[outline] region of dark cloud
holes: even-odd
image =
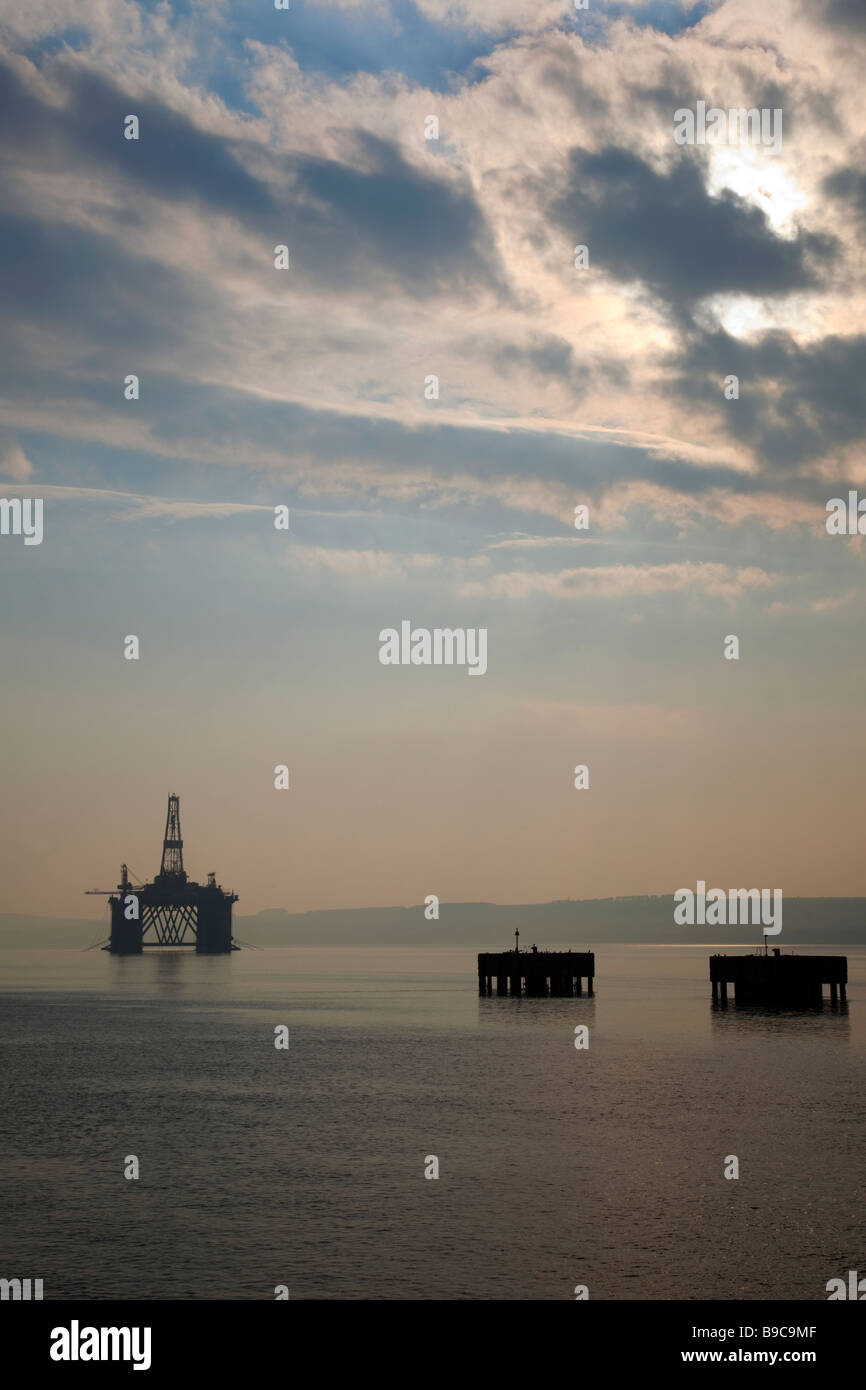
[[[866,438],[866,396],[861,388],[866,372],[866,335],[847,337],[829,336],[813,344],[800,347],[788,333],[769,333],[756,342],[744,342],[721,331],[691,336],[677,368],[670,390],[690,404],[702,403],[723,422],[732,438],[747,444],[755,451],[759,465],[770,471],[792,474],[837,447]],[[724,378],[731,373],[739,377],[740,400],[727,402],[723,396]]]
[[[396,145],[359,131],[351,136],[352,163],[310,158],[294,158],[289,165],[293,178],[291,200],[286,212],[289,229],[302,246],[303,261],[339,280],[353,268],[359,274],[365,265],[374,265],[402,280],[405,287],[421,294],[448,289],[464,291],[473,285],[503,289],[492,231],[488,228],[467,181],[456,182],[426,175],[405,161]]]
[[[496,370],[524,377],[529,374],[541,381],[553,382],[567,387],[575,402],[583,397],[590,386],[626,389],[630,380],[627,364],[606,358],[602,359],[588,355],[578,357],[572,344],[557,335],[536,333],[523,343],[490,342],[474,339],[462,344],[466,355],[487,360]]]
[[[168,200],[199,200],[216,210],[260,215],[273,210],[274,204],[268,188],[244,170],[237,156],[243,156],[243,142],[232,142],[198,129],[188,118],[154,99],[131,97],[88,70],[61,63],[47,67],[46,74],[55,79],[56,96],[64,98],[61,105],[43,104],[12,65],[5,65],[0,78],[0,138],[6,151],[4,158],[55,172],[77,166],[82,169],[102,168]],[[140,119],[140,140],[124,139],[124,118],[131,113]]]
[[[492,347],[490,355],[494,365],[509,370],[513,369],[522,371],[528,368],[534,375],[566,381],[572,380],[576,371],[572,346],[565,340],[553,335],[537,335],[526,345],[509,344]]]
[[[715,198],[706,191],[697,160],[685,157],[669,173],[658,173],[629,150],[613,147],[596,154],[572,150],[566,188],[551,202],[551,214],[576,242],[589,244],[592,263],[620,281],[641,281],[661,300],[680,310],[707,296],[724,292],[769,296],[813,287],[819,283],[818,265],[835,256],[836,245],[832,238],[801,232],[791,241],[775,237],[762,211],[727,191]]]
[[[861,223],[866,224],[866,172],[861,159],[856,165],[843,168],[836,171],[824,180],[823,189],[827,195],[844,203]]]
[[[818,4],[817,13],[813,0],[806,0],[803,7],[814,22],[818,18],[827,25],[852,33],[866,35],[866,6],[862,0],[824,0],[823,5]]]
[[[123,371],[136,371],[135,352],[179,347],[201,328],[203,304],[195,298],[188,280],[159,262],[130,256],[117,244],[88,230],[10,215],[0,217],[0,271],[5,309],[0,334],[5,362],[4,379],[8,385],[23,372],[39,371],[45,364],[38,356],[46,342],[21,330],[24,324],[57,331],[61,341],[68,330],[79,348],[78,367],[100,372],[118,373],[118,352],[123,352]],[[35,345],[37,357],[31,361],[31,348]]]
[[[273,245],[288,243],[299,272],[326,280],[333,287],[397,279],[408,292],[424,297],[444,290],[505,292],[493,236],[481,213],[468,180],[425,173],[405,160],[397,146],[360,131],[346,133],[346,160],[279,155],[256,144],[208,133],[155,98],[131,98],[98,76],[64,61],[47,68],[65,102],[57,107],[41,102],[13,66],[0,73],[0,139],[6,164],[49,171],[108,171],[113,181],[126,180],[131,203],[141,188],[164,202],[196,203],[254,229],[267,249],[262,260],[272,275]],[[140,118],[140,140],[127,140],[123,136],[123,118],[130,113]]]

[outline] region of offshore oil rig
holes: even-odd
[[[206,886],[189,880],[183,866],[183,854],[178,795],[169,794],[160,871],[151,883],[132,885],[126,863],[121,866],[121,880],[115,890],[86,890],[90,893],[108,896],[111,910],[111,929],[109,943],[102,948],[118,955],[141,954],[144,946],[193,946],[198,954],[221,954],[240,949],[232,939],[232,906],[238,899],[237,894],[226,892],[216,882],[215,873],[209,873]]]

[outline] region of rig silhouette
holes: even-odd
[[[221,954],[240,949],[232,939],[232,906],[239,899],[237,894],[226,892],[216,882],[215,873],[209,873],[206,886],[189,880],[183,866],[183,854],[178,795],[169,794],[160,871],[151,883],[132,885],[126,863],[121,866],[121,880],[115,890],[86,890],[91,894],[108,895],[111,912],[111,930],[108,944],[103,948],[115,955],[141,954],[144,946],[193,946],[199,954]]]

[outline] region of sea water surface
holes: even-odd
[[[0,950],[0,1064],[2,1068],[0,1276],[43,1278],[45,1299],[273,1299],[276,1286],[287,1285],[292,1299],[570,1299],[582,1283],[592,1299],[825,1299],[828,1279],[866,1268],[866,1101],[866,949],[849,949],[849,1009],[800,1015],[712,1007],[706,947],[596,947],[596,997],[561,999],[479,998],[473,949],[268,948],[200,959],[186,950],[152,950],[135,959],[65,950]],[[589,1025],[589,1050],[574,1049],[575,1025]],[[277,1026],[289,1027],[289,1050],[274,1048]],[[438,1158],[439,1180],[424,1179],[427,1157]],[[723,1177],[730,1155],[739,1160],[739,1180]],[[138,1180],[123,1177],[130,1155],[139,1159]]]

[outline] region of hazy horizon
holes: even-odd
[[[724,926],[676,925],[670,895],[527,904],[440,903],[438,919],[426,917],[424,904],[315,910],[296,914],[274,907],[252,915],[234,912],[234,936],[243,946],[418,945],[428,949],[464,944],[489,949],[507,949],[513,946],[515,928],[525,949],[532,943],[557,947],[582,944],[687,945],[712,950],[715,945],[762,949],[765,942],[760,925],[732,923]],[[806,945],[824,949],[866,944],[866,900],[862,899],[790,899],[785,902],[783,931],[766,942],[785,951]],[[104,939],[108,931],[108,912],[99,917],[50,918],[0,913],[0,946],[86,947]]]

